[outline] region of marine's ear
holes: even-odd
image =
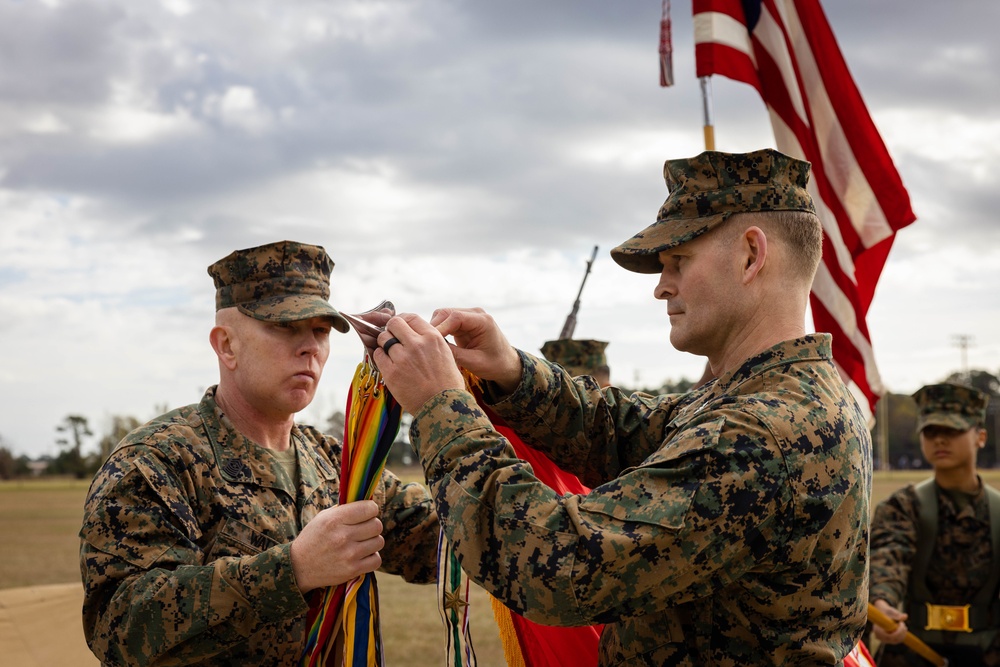
[[[230,371],[235,370],[237,363],[237,351],[238,345],[235,331],[232,327],[220,325],[216,325],[211,330],[209,336],[209,341],[221,364]]]
[[[764,267],[767,261],[768,249],[767,239],[763,230],[756,226],[751,226],[744,231],[740,240],[745,256],[742,272],[742,280],[745,285],[753,281]]]

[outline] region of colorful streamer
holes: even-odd
[[[307,635],[305,647],[299,662],[300,667],[380,667],[385,663],[378,617],[378,591],[374,573],[368,573],[349,582],[312,592],[310,599],[310,610],[307,617]],[[381,375],[367,353],[355,372],[348,398],[341,468],[340,504],[371,498],[384,469],[386,459],[398,432],[402,409],[383,383]]]
[[[469,606],[470,581],[460,565],[457,557],[450,548],[442,530],[439,535],[438,550],[439,559],[437,584],[438,596],[438,609],[446,629],[445,654],[445,666],[450,667],[475,667],[477,663],[471,640]]]
[[[491,596],[491,601],[508,667],[596,667],[598,660],[598,646],[603,625],[564,628],[538,625],[519,615]],[[530,463],[537,478],[560,494],[580,494],[590,491],[576,477],[562,470],[545,455],[522,442],[517,434],[485,404],[479,378],[463,370],[467,386],[498,432],[510,442],[517,457]],[[447,631],[446,654],[446,667],[475,667],[475,658],[466,626],[463,634],[458,632],[457,619],[443,615]],[[446,539],[439,540],[439,600],[449,595],[455,601],[463,583],[466,588],[464,614],[468,615],[468,578],[442,577],[441,573],[448,567],[457,568],[457,559]]]

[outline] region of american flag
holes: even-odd
[[[866,319],[878,280],[897,231],[915,220],[907,193],[849,71],[818,0],[693,0],[697,76],[718,74],[755,86],[768,108],[778,150],[813,163],[809,187],[825,232],[823,259],[813,285],[810,302],[816,331],[833,334],[833,357],[842,375],[870,416],[884,389],[876,366]]]

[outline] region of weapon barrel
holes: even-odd
[[[585,273],[571,311],[567,317],[560,334],[559,339],[567,339],[571,338],[575,329],[576,319],[580,304],[580,298],[588,276],[590,272],[599,247],[595,245],[593,249],[591,259],[587,262]]]

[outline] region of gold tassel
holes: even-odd
[[[498,629],[505,657],[508,667],[526,667],[521,651],[520,646],[511,616],[511,611],[496,598],[490,595],[490,599]]]

